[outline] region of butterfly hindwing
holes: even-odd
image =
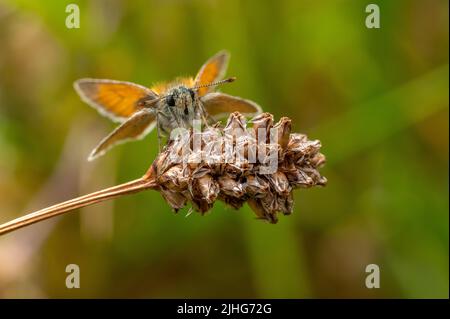
[[[238,97],[222,93],[217,92],[215,93],[210,93],[201,98],[201,101],[207,113],[215,119],[219,119],[233,112],[239,112],[247,116],[253,116],[262,112],[261,107],[255,102]]]
[[[102,155],[111,148],[116,145],[131,140],[135,140],[143,138],[146,135],[156,126],[156,118],[152,109],[143,109],[135,113],[101,141],[91,153],[88,159],[90,161]]]

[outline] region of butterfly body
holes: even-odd
[[[74,87],[84,101],[95,108],[103,115],[121,124],[110,134],[102,140],[92,152],[89,158],[91,160],[103,154],[113,146],[127,141],[141,139],[157,126],[159,138],[161,134],[168,136],[173,129],[180,128],[191,128],[194,119],[202,120],[207,126],[210,119],[219,117],[235,111],[248,114],[257,114],[261,112],[261,108],[254,102],[214,91],[214,87],[218,84],[235,81],[233,77],[222,81],[229,58],[228,53],[222,51],[211,58],[203,65],[195,79],[189,78],[180,78],[168,84],[161,84],[148,88],[129,82],[94,79],[82,79],[75,82]]]

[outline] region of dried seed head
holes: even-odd
[[[254,117],[251,121],[252,125],[253,123],[253,128],[252,132],[259,144],[260,143],[267,143],[270,135],[270,130],[273,126],[274,119],[272,114],[266,112]]]
[[[291,214],[293,210],[293,189],[300,187],[304,188],[326,184],[326,178],[320,175],[317,169],[325,163],[325,156],[319,152],[321,145],[319,140],[309,141],[306,135],[291,132],[291,119],[284,117],[274,125],[272,114],[262,113],[250,121],[252,127],[248,129],[246,119],[238,112],[231,114],[224,128],[217,125],[207,128],[201,132],[189,132],[188,136],[178,137],[170,142],[153,164],[151,170],[156,177],[158,188],[169,205],[176,211],[183,207],[189,201],[195,210],[203,214],[210,210],[217,199],[237,209],[247,202],[259,219],[263,219],[272,223],[277,223],[277,213]],[[200,139],[201,148],[195,146],[194,139]]]
[[[180,209],[184,207],[186,205],[187,199],[185,196],[183,196],[181,192],[178,192],[167,189],[161,186],[160,190],[162,195],[166,201],[176,212]]]
[[[269,175],[268,174],[268,179],[273,190],[280,195],[284,195],[290,193],[291,189],[288,179],[284,173],[280,171],[277,171],[276,173]]]
[[[248,175],[246,179],[246,181],[244,187],[246,194],[251,198],[259,198],[265,196],[268,192],[270,188],[269,182],[264,178],[259,176],[255,174],[256,175]]]
[[[229,119],[228,117],[227,123],[223,131],[226,135],[233,136],[231,137],[237,138],[245,134],[246,132],[246,120],[244,116],[238,112],[233,112],[235,113],[230,114]]]
[[[282,117],[278,123],[274,126],[270,132],[271,136],[271,141],[278,141],[282,151],[284,152],[288,144],[290,139],[291,125],[291,121],[290,119],[286,117]],[[273,135],[275,135],[276,140],[273,136]]]
[[[199,177],[192,178],[189,188],[192,200],[196,207],[201,213],[205,213],[211,208],[217,197],[219,192],[219,187],[210,174],[204,174]]]
[[[243,185],[238,181],[234,178],[232,178],[226,175],[222,176],[219,176],[217,180],[218,180],[218,184],[220,189],[220,191],[224,196],[228,197],[241,198],[244,194]]]

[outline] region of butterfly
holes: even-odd
[[[171,82],[158,84],[150,88],[130,82],[102,79],[92,79],[88,78],[80,79],[74,82],[74,88],[84,102],[97,109],[99,113],[121,124],[101,141],[90,154],[88,160],[92,160],[104,154],[115,145],[132,140],[138,140],[143,138],[156,127],[158,131],[158,141],[162,135],[166,135],[176,128],[191,128],[194,119],[201,120],[208,125],[224,116],[236,111],[249,116],[261,113],[261,107],[253,101],[219,92],[215,92],[215,88],[220,84],[233,82],[235,78],[223,79],[228,65],[229,53],[225,51],[220,51],[209,59],[200,69],[195,78],[178,78]]]

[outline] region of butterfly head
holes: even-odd
[[[189,88],[183,85],[177,86],[171,89],[164,97],[166,104],[170,107],[176,107],[180,109],[187,110],[191,106],[195,104],[195,99],[197,98],[199,89],[200,89],[212,86],[216,86],[221,84],[233,82],[236,78],[232,77],[222,80],[192,87]]]
[[[186,86],[179,86],[170,90],[166,96],[165,97],[166,102],[169,107],[177,107],[183,109],[192,105],[193,105],[196,97],[196,93],[193,89],[185,87]]]

